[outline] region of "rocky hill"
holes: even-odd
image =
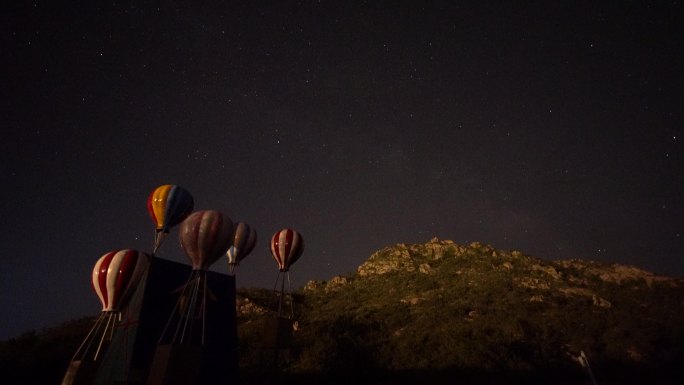
[[[585,354],[599,384],[684,384],[684,279],[659,276],[634,267],[581,260],[545,261],[517,251],[500,250],[485,244],[459,245],[451,241],[434,239],[424,244],[399,244],[378,250],[353,273],[323,281],[310,281],[294,295],[295,321],[292,325],[285,323],[277,343],[285,349],[273,351],[273,293],[266,289],[240,289],[237,299],[241,384],[295,383],[300,384],[454,384],[590,384],[588,370],[580,365],[581,352]],[[86,318],[0,343],[0,373],[6,378],[21,378],[24,384],[57,383],[62,377],[65,366],[93,320]]]
[[[546,261],[515,251],[501,250],[476,242],[466,246],[433,239],[426,244],[400,244],[377,251],[353,274],[307,283],[299,297],[298,324],[287,368],[293,372],[327,373],[353,377],[353,373],[452,373],[513,373],[524,376],[542,373],[562,376],[585,376],[578,357],[584,352],[599,378],[620,383],[637,378],[683,379],[678,362],[684,362],[684,281],[677,278],[658,276],[631,266],[603,264],[580,260]],[[246,323],[260,307],[242,298],[243,316]],[[250,326],[243,326],[242,333],[250,333]]]

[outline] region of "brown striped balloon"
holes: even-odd
[[[181,223],[179,231],[179,237],[181,245],[186,254],[190,260],[193,270],[206,270],[223,255],[226,253],[231,244],[232,232],[232,223],[231,219],[217,211],[210,210],[194,212]]]
[[[247,256],[248,256],[255,246],[257,239],[256,231],[249,225],[243,222],[238,222],[233,225],[232,243],[227,252],[227,257],[229,265],[236,265]]]

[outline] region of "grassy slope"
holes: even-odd
[[[586,382],[586,374],[572,357],[582,350],[587,353],[600,383],[656,383],[667,380],[683,382],[684,374],[677,366],[684,361],[684,282],[680,279],[661,277],[627,266],[607,265],[586,261],[544,261],[513,251],[504,251],[476,243],[466,246],[436,241],[425,244],[391,246],[376,252],[356,273],[322,282],[311,282],[295,296],[297,325],[290,350],[278,356],[276,368],[273,352],[264,350],[266,310],[272,298],[270,291],[263,289],[240,290],[238,306],[242,380],[246,383],[363,383],[372,384],[425,383],[471,383],[561,383]],[[92,322],[89,317],[0,343],[0,375],[5,383],[40,384],[59,383],[67,363]]]

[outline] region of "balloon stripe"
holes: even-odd
[[[182,223],[180,228],[179,235],[181,246],[184,250],[195,250],[197,246],[193,243],[196,241],[196,235],[197,231],[195,228],[197,223],[191,220],[195,214],[193,214]],[[185,251],[187,252],[193,268],[195,264],[194,259],[194,253]]]
[[[102,293],[101,299],[103,303],[103,310],[107,310],[109,307],[109,292],[107,284],[107,278],[109,266],[115,253],[116,252],[110,252],[104,257],[102,262],[100,265],[98,275],[98,284]]]
[[[224,229],[222,216],[216,216],[212,218],[211,232],[208,236],[209,245],[208,249],[208,253],[205,257],[205,260],[210,260],[215,254],[220,253],[219,249],[223,248],[223,243],[220,238],[222,234],[222,230]]]
[[[299,233],[295,233],[296,237],[296,238],[293,242],[293,246],[291,255],[290,259],[288,263],[288,266],[290,266],[296,262],[302,254],[304,245],[303,240],[303,239]]]
[[[235,247],[233,246],[231,246],[227,252],[227,258],[229,265],[236,264],[237,262],[236,258],[235,257]]]
[[[101,302],[104,310],[106,305],[103,299],[103,293],[99,282],[100,272],[100,268],[104,258],[100,258],[96,263],[93,269],[93,273],[91,279],[91,284]]]
[[[203,260],[207,258],[207,256],[211,251],[212,244],[210,238],[211,234],[215,232],[214,221],[213,215],[211,215],[207,212],[203,212],[201,216],[199,233],[198,240],[198,246],[199,256],[198,265],[201,269]]]
[[[244,241],[244,237],[245,227],[244,223],[240,222],[234,227],[233,244],[232,249],[238,250],[242,249]]]
[[[136,270],[139,256],[137,252],[132,250],[124,250],[119,253],[121,261],[116,279],[115,290],[115,299],[113,303],[113,307],[118,308],[118,305],[128,286]]]
[[[169,193],[167,200],[166,210],[167,216],[164,227],[167,229],[175,225],[180,222],[191,212],[193,204],[194,203],[191,195],[185,190],[179,186],[173,186],[172,190]]]
[[[283,271],[287,270],[286,269],[287,251],[286,247],[287,237],[287,231],[283,229],[280,233],[278,237],[278,243],[277,248],[278,252],[279,268]]]
[[[167,214],[164,222],[164,226],[166,229],[171,219],[172,214],[174,211],[176,204],[177,194],[177,186],[171,186],[168,191],[164,205],[164,210]]]
[[[281,268],[280,254],[280,250],[278,249],[280,232],[278,232],[272,237],[271,242],[271,250],[272,254],[278,265],[279,269]]]
[[[286,270],[287,251],[286,248],[287,235],[287,231],[281,231],[279,238],[279,243],[278,247],[279,253],[280,267],[283,271]]]
[[[239,259],[239,254],[241,254],[245,251],[248,239],[247,239],[250,230],[247,224],[239,223],[237,229],[234,240],[234,245],[238,251],[237,256]]]
[[[280,269],[284,270],[285,269],[286,257],[287,259],[286,249],[285,245],[287,237],[287,231],[281,231],[279,236],[278,245],[278,255],[279,257]]]
[[[156,226],[158,222],[156,214],[154,210],[154,203],[153,205],[154,197],[154,190],[153,193],[148,197],[147,204],[147,208],[150,215],[152,219]]]
[[[285,248],[283,244],[286,241],[283,237],[285,233],[286,232],[282,231],[278,234],[278,239],[276,245],[276,250],[278,253],[278,268],[281,270],[285,269]]]
[[[107,274],[107,286],[108,302],[108,306],[107,310],[113,310],[116,306],[117,299],[118,295],[117,288],[117,278],[121,269],[121,265],[123,261],[122,256],[126,253],[123,251],[119,251],[112,255],[111,261],[108,267]]]
[[[168,225],[170,212],[167,208],[168,203],[171,198],[171,194],[174,187],[173,185],[165,185],[162,189],[162,193],[161,198],[159,206],[159,210],[161,213],[161,220],[160,222],[164,231],[168,231],[169,227]]]
[[[278,265],[278,269],[282,269],[282,265],[280,255],[280,251],[279,247],[280,241],[280,233],[282,232],[277,232],[272,239],[271,246],[272,253]]]
[[[154,197],[153,206],[155,214],[157,220],[156,224],[158,230],[163,230],[164,226],[165,216],[165,210],[164,210],[166,198],[166,194],[168,190],[169,185],[164,185],[157,188],[154,192]]]
[[[177,186],[173,186],[168,195],[166,205],[166,209],[167,217],[164,226],[167,229],[173,226],[181,220],[186,211],[184,208],[182,211],[180,211],[183,205],[187,203],[185,199],[184,192],[181,188]]]
[[[153,194],[152,206],[154,214],[156,220],[155,224],[157,229],[160,230],[163,228],[163,221],[164,219],[163,214],[163,210],[160,209],[160,201],[162,200],[163,186],[154,190],[152,196]]]
[[[192,262],[193,269],[199,269],[200,267],[203,256],[202,248],[203,244],[203,232],[205,216],[206,212],[198,212],[198,217],[193,226],[193,236],[194,242],[192,243],[193,247],[193,258],[191,258]]]
[[[279,269],[283,268],[282,267],[279,245],[280,245],[280,236],[282,232],[281,230],[281,232],[277,232],[273,237],[271,241],[271,248],[272,254],[278,265]]]
[[[229,249],[232,243],[233,225],[231,220],[227,216],[219,215],[220,223],[220,229],[216,237],[216,246],[211,257],[211,262],[209,263],[213,263],[218,259]]]
[[[289,229],[285,231],[285,239],[286,237],[285,246],[285,251],[283,257],[283,265],[286,272],[289,268],[289,261],[291,254],[292,249],[292,245],[294,234],[293,230]]]

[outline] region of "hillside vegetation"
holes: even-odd
[[[477,242],[466,246],[434,239],[425,244],[400,244],[383,248],[369,257],[354,273],[324,281],[310,281],[294,295],[295,322],[281,330],[279,350],[273,350],[273,293],[265,289],[240,289],[237,300],[241,382],[247,384],[266,383],[447,384],[521,383],[570,384],[590,383],[587,370],[579,364],[580,351],[585,353],[600,384],[684,384],[684,372],[680,367],[684,359],[684,279],[658,276],[631,266],[602,264],[583,260],[543,260],[515,251],[500,250]],[[0,374],[5,378],[19,378],[23,384],[59,383],[70,358],[93,320],[83,319],[0,343]]]
[[[499,250],[476,242],[466,246],[434,239],[425,244],[400,244],[377,251],[351,275],[337,277],[325,282],[310,281],[302,290],[298,312],[298,326],[286,369],[296,373],[326,373],[335,378],[363,377],[370,373],[421,373],[416,381],[423,381],[425,372],[435,374],[433,380],[448,377],[447,373],[466,374],[493,373],[497,376],[587,378],[578,360],[579,352],[584,351],[598,377],[621,383],[642,378],[671,380],[684,378],[678,366],[684,359],[684,282],[680,279],[658,276],[631,266],[602,264],[579,260],[545,261],[514,251]],[[242,298],[240,312],[244,324],[263,314],[253,300]],[[241,329],[244,341],[253,340],[255,330],[248,327]],[[408,381],[409,374],[400,377]]]

